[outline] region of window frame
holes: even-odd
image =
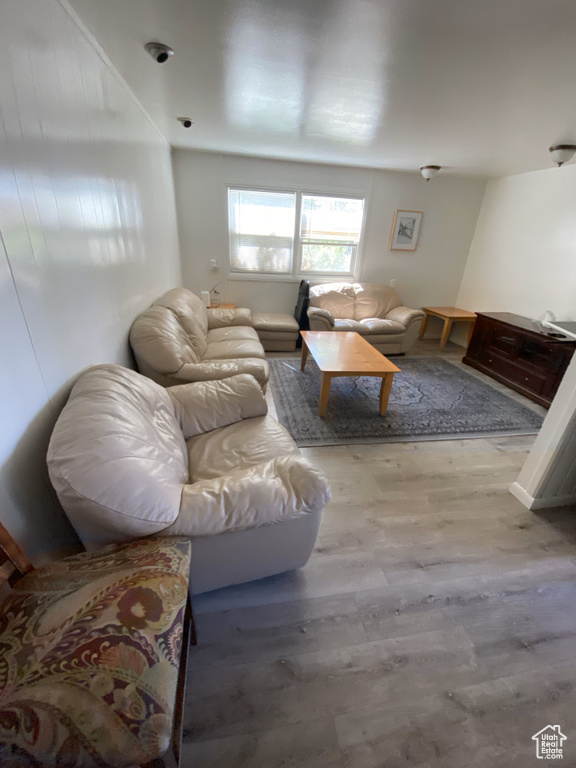
[[[273,187],[254,185],[226,183],[225,187],[226,203],[226,227],[228,247],[228,273],[227,278],[231,280],[243,280],[297,282],[307,279],[314,280],[325,278],[338,279],[354,281],[359,277],[362,258],[362,249],[366,223],[368,203],[368,194],[360,192],[334,191],[324,189],[320,191],[314,191],[307,188]],[[243,190],[247,191],[296,194],[296,199],[292,255],[292,268],[290,273],[246,272],[233,271],[231,267],[229,204],[229,190]],[[307,271],[303,272],[301,268],[302,260],[302,248],[303,244],[300,235],[302,207],[302,199],[304,195],[315,197],[339,198],[349,200],[363,200],[363,206],[359,237],[352,259],[350,272]]]

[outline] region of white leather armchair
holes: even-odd
[[[323,508],[331,496],[325,477],[303,456],[285,429],[267,413],[267,404],[260,385],[252,375],[240,374],[221,381],[199,382],[166,389],[135,372],[116,365],[98,365],[81,374],[55,426],[47,453],[49,474],[64,510],[88,550],[130,538],[148,535],[186,535],[192,539],[192,590],[197,593],[278,573],[305,565],[313,548]]]

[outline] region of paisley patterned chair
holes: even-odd
[[[188,588],[191,541],[183,537],[142,539],[108,547],[96,552],[79,554],[34,570],[4,528],[0,526],[0,575],[14,586],[0,606],[0,765],[4,768],[39,766],[46,768],[121,768],[178,764],[187,648],[192,627]]]

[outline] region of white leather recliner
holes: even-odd
[[[53,430],[47,457],[50,478],[67,515],[87,549],[95,549],[106,544],[154,534],[189,536],[192,540],[191,590],[198,593],[302,567],[310,556],[316,538],[322,510],[331,497],[325,477],[303,456],[286,430],[268,414],[266,401],[259,383],[249,374],[236,375],[222,381],[200,382],[166,389],[140,374],[117,365],[96,365],[81,374]]]
[[[310,288],[308,316],[311,331],[354,331],[361,335],[383,354],[401,354],[407,352],[417,339],[424,315],[423,311],[405,307],[395,290],[386,284],[362,283],[325,283]]]
[[[198,296],[185,288],[176,288],[167,292],[157,300],[134,321],[130,333],[130,341],[140,372],[163,386],[171,386],[189,382],[222,379],[241,373],[252,374],[264,388],[269,378],[269,368],[265,358],[265,351],[254,328],[250,310],[246,308],[228,309],[207,309]]]

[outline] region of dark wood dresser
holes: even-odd
[[[546,407],[550,405],[573,354],[576,349],[576,341],[556,339],[538,329],[533,320],[510,313],[478,313],[472,337],[463,362],[477,369]]]

